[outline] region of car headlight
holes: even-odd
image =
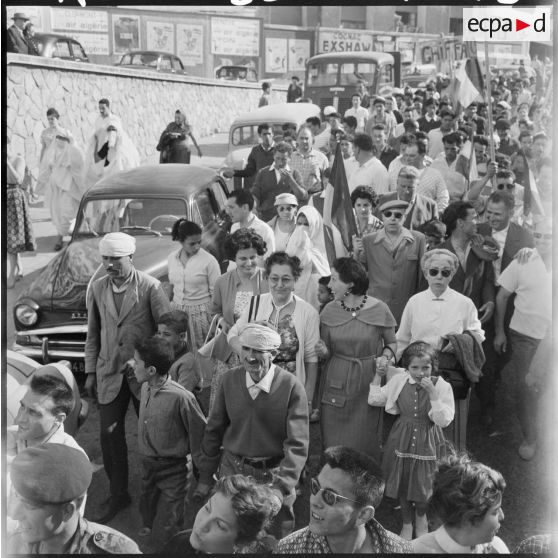
[[[22,303],[15,308],[15,316],[19,323],[25,326],[32,326],[36,324],[39,318],[38,307],[39,306],[27,303]]]

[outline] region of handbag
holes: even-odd
[[[438,374],[451,385],[455,400],[466,399],[471,386],[471,382],[467,377],[456,355],[452,353],[445,353],[440,351],[438,354]]]

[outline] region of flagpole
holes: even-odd
[[[487,125],[488,129],[489,145],[489,150],[490,160],[494,162],[495,160],[495,153],[493,123],[492,107],[491,88],[488,48],[488,42],[484,40],[485,65],[486,75],[485,84],[487,105],[488,119]]]

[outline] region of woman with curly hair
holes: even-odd
[[[178,554],[185,555],[193,553],[218,554],[245,553],[271,553],[274,548],[272,537],[267,536],[266,529],[270,526],[272,519],[280,509],[279,499],[267,485],[259,484],[253,478],[237,474],[220,478],[216,483],[212,495],[205,505],[198,511],[192,529],[179,533],[172,538],[163,549],[162,554]]]
[[[435,531],[423,535],[412,542],[414,553],[455,553],[459,554],[506,553],[510,552],[506,545],[496,534],[504,517],[501,505],[506,483],[501,473],[481,463],[473,461],[465,454],[447,456],[440,463],[433,480],[433,492],[429,502],[430,515],[438,520],[441,525]]]
[[[378,204],[379,198],[373,188],[369,186],[362,185],[356,187],[351,194],[351,201],[355,215],[359,238],[383,228],[383,222],[373,214]]]
[[[214,318],[219,315],[218,326],[225,335],[247,307],[252,297],[269,291],[268,284],[264,276],[264,272],[257,264],[259,256],[263,256],[267,249],[266,243],[259,234],[251,229],[242,228],[236,231],[225,239],[225,253],[228,259],[236,264],[236,268],[218,277],[215,283],[210,311]],[[211,408],[223,374],[227,370],[240,364],[238,357],[231,349],[211,354],[217,360],[216,369],[212,379],[210,402]]]

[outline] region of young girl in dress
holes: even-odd
[[[384,406],[387,413],[400,415],[392,428],[385,447],[382,465],[386,480],[385,496],[399,500],[403,519],[402,537],[411,541],[413,533],[413,502],[415,510],[415,533],[417,537],[428,532],[426,512],[428,500],[432,493],[432,479],[437,460],[446,454],[446,444],[442,429],[450,424],[454,417],[455,408],[451,385],[440,377],[431,377],[437,373],[437,357],[435,349],[427,343],[419,341],[411,344],[404,350],[401,361],[404,369],[394,375],[384,386],[380,385],[387,368],[387,357],[379,357],[376,366],[376,373],[370,385],[368,403],[372,406]]]

